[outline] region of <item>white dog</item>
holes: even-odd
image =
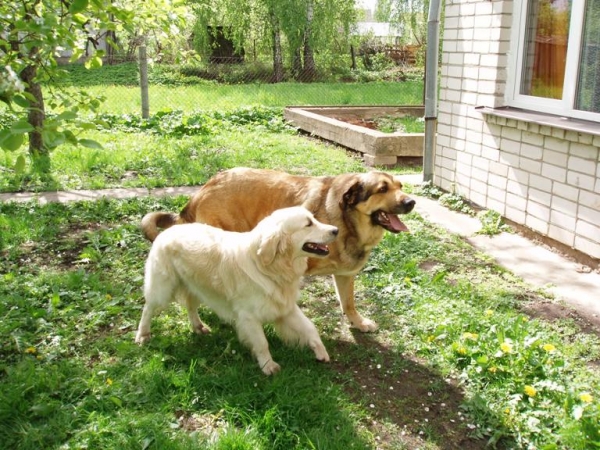
[[[135,340],[141,344],[150,338],[151,317],[176,299],[186,307],[193,330],[199,334],[211,331],[199,318],[197,309],[201,303],[209,307],[223,320],[234,324],[241,341],[250,347],[263,372],[268,375],[278,372],[280,367],[271,357],[263,327],[264,323],[273,323],[276,331],[285,342],[310,346],[319,361],[329,361],[329,356],[314,325],[301,311],[297,305],[301,279],[307,268],[307,257],[325,257],[329,251],[327,244],[333,241],[338,233],[337,227],[318,222],[308,210],[302,207],[291,207],[278,210],[262,220],[252,231],[243,233],[231,232],[199,223],[176,225],[162,232],[154,242],[146,262],[144,292],[146,301]]]

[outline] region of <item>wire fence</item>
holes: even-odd
[[[186,112],[198,110],[229,110],[243,107],[264,106],[270,107],[303,106],[330,106],[423,105],[424,70],[415,63],[414,50],[384,46],[371,53],[352,51],[343,58],[325,62],[320,59],[312,70],[294,71],[293,64],[286,68],[281,79],[276,82],[273,64],[269,59],[218,56],[199,63],[176,65],[156,62],[146,57],[146,48],[142,45],[136,58],[123,61],[116,59],[106,62],[101,69],[86,70],[80,65],[66,65],[69,74],[61,83],[69,89],[85,89],[87,94],[104,100],[100,110],[105,113],[141,115],[145,117],[167,110],[180,110]]]

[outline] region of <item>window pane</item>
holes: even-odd
[[[588,0],[586,6],[584,30],[583,36],[580,68],[577,93],[576,109],[594,112],[600,112],[600,4],[600,0]]]
[[[532,0],[529,2],[525,41],[525,52],[523,62],[523,71],[520,90],[520,94],[555,99],[562,99],[566,61],[570,14],[570,0]]]

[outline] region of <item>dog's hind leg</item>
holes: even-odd
[[[154,305],[148,302],[145,303],[143,310],[142,315],[135,338],[135,342],[139,344],[143,344],[149,340],[151,336],[150,327],[151,321],[155,311]]]
[[[295,343],[304,346],[308,346],[313,350],[318,361],[329,362],[330,358],[315,326],[303,313],[296,304],[293,309],[288,315],[284,316],[275,322],[274,327],[278,334],[285,342],[293,344]]]
[[[190,321],[193,331],[197,334],[207,334],[211,331],[209,327],[202,322],[198,314],[198,307],[200,306],[200,302],[187,290],[182,290],[181,295],[182,303],[186,306],[188,317]]]
[[[264,333],[263,325],[253,317],[242,316],[236,320],[235,325],[240,341],[249,347],[257,360],[262,371],[267,375],[271,375],[280,371],[280,366],[273,360],[269,350],[268,342]]]
[[[335,290],[343,312],[350,322],[352,326],[363,332],[369,332],[376,331],[378,327],[377,323],[360,315],[356,309],[354,298],[354,276],[350,276],[334,275]]]
[[[175,289],[175,284],[165,271],[158,269],[153,263],[148,263],[146,270],[146,274],[144,284],[144,291],[145,303],[135,339],[135,343],[142,344],[148,341],[151,337],[150,329],[152,317],[167,307],[172,300]]]

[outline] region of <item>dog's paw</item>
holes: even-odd
[[[273,361],[274,360],[270,360],[262,366],[262,370],[265,375],[272,375],[279,372],[281,369],[280,365]]]
[[[320,342],[310,346],[314,352],[317,361],[322,362],[329,362],[330,358],[326,349],[323,344]]]
[[[315,352],[316,357],[317,361],[321,362],[326,363],[330,362],[330,358],[326,350],[324,349],[323,348],[323,353],[319,353],[321,354]]]
[[[138,332],[136,335],[135,339],[135,343],[142,345],[146,343],[150,340],[151,336],[151,334],[145,334],[143,335]]]
[[[202,323],[199,324],[193,327],[194,334],[195,333],[201,335],[206,334],[208,334],[212,331],[211,330],[209,327]]]
[[[372,332],[377,331],[378,327],[377,323],[367,318],[361,316],[357,316],[357,317],[350,320],[351,326],[358,329],[363,332]]]

